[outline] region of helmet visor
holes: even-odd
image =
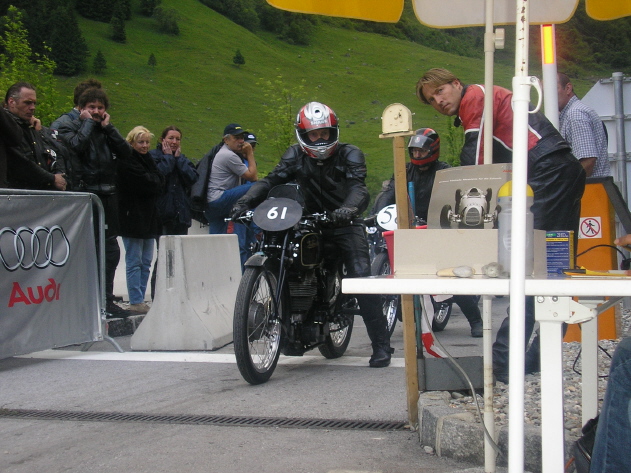
[[[431,150],[431,146],[434,142],[434,140],[424,135],[415,135],[411,137],[408,146],[410,152],[413,151],[409,148],[418,148],[429,151]]]

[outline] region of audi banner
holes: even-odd
[[[101,340],[100,301],[91,195],[54,193],[50,195],[0,195],[0,358],[29,353],[40,350],[80,343]]]

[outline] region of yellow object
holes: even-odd
[[[555,44],[555,40],[554,36],[555,30],[553,25],[542,25],[541,29],[542,31],[542,42],[543,60],[543,64],[556,64]]]
[[[442,269],[437,271],[436,275],[442,277],[454,277],[467,278],[472,276],[475,274],[475,270],[472,267],[464,265],[465,266],[460,266],[449,268]]]
[[[400,18],[403,10],[404,0],[266,0],[269,4],[277,8],[289,11],[301,13],[308,13],[339,17],[350,18],[372,21],[396,23]]]
[[[512,180],[506,182],[499,188],[497,197],[505,197],[512,196]],[[532,186],[527,185],[527,197],[534,197],[534,193],[531,187]]]
[[[611,20],[620,18],[631,15],[631,0],[586,0],[586,11],[589,16],[597,20]]]
[[[565,275],[572,277],[614,277],[618,278],[623,277],[631,277],[631,271],[625,270],[598,271],[596,271],[585,269],[581,269],[579,270],[569,270],[563,271]]]

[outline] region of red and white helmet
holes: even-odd
[[[318,102],[310,102],[302,107],[298,113],[295,125],[297,140],[303,151],[309,156],[315,159],[322,160],[326,159],[334,153],[338,145],[339,139],[339,130],[338,119],[334,111],[326,105]],[[320,138],[314,142],[309,139],[308,134],[311,131],[325,128],[330,130],[329,139],[325,140]]]
[[[408,149],[411,161],[414,165],[423,166],[437,160],[440,154],[440,138],[436,131],[430,128],[423,128],[416,130],[416,134],[412,136],[408,144]],[[424,157],[420,159],[414,158],[413,153],[413,148],[419,148],[428,151],[428,154]]]

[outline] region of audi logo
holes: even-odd
[[[57,224],[51,227],[38,226],[33,229],[25,226],[20,227],[16,230],[9,227],[0,228],[0,260],[5,268],[9,271],[14,271],[20,268],[27,270],[33,267],[41,269],[51,265],[57,267],[63,266],[67,262],[70,255],[70,243],[62,227]]]

